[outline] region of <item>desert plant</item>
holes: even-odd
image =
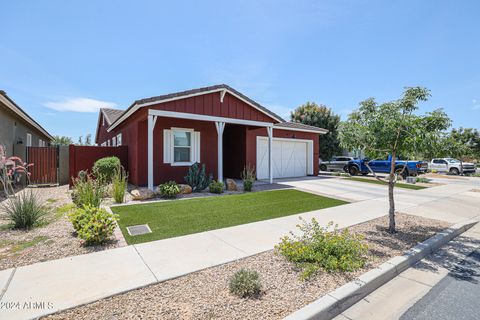
[[[8,220],[11,222],[14,228],[23,229],[30,229],[42,222],[47,212],[44,206],[42,206],[36,194],[32,190],[26,191],[26,190],[18,195],[9,199],[3,206],[5,212]]]
[[[84,206],[83,208],[79,208],[69,215],[70,220],[79,237],[84,240],[87,245],[100,244],[106,241],[112,236],[116,226],[116,222],[118,219],[118,215],[107,212],[107,209],[89,206]]]
[[[261,285],[257,271],[253,271],[242,269],[234,274],[230,280],[229,285],[230,292],[242,298],[252,297],[258,295],[261,291]]]
[[[180,188],[178,184],[174,181],[169,181],[159,186],[161,196],[165,198],[169,198],[172,199],[176,198],[180,191]]]
[[[105,157],[100,159],[95,162],[92,171],[96,179],[100,180],[103,184],[107,184],[111,182],[115,172],[121,165],[119,158],[113,156],[111,157]]]
[[[197,192],[206,189],[209,185],[211,181],[211,177],[206,175],[205,163],[200,167],[200,163],[195,163],[190,166],[187,174],[184,178],[186,183],[191,187],[193,192]]]
[[[322,269],[328,272],[349,272],[357,270],[363,267],[367,260],[368,248],[361,235],[353,234],[347,228],[341,231],[331,222],[325,227],[321,227],[315,219],[312,219],[310,223],[300,218],[302,222],[298,227],[301,232],[299,235],[292,233],[288,236],[283,237],[278,245],[275,246],[275,251],[283,256],[289,261],[302,270],[301,275],[301,279],[308,279],[318,271]]]
[[[6,149],[4,145],[0,144],[0,183],[6,196],[15,194],[14,185],[20,183],[18,182],[24,181],[28,186],[30,175],[29,168],[33,166],[32,162],[29,164],[25,162],[20,158],[16,156],[7,157],[6,153]],[[25,180],[22,180],[22,177],[25,177]]]
[[[255,179],[255,171],[254,167],[249,164],[247,164],[244,168],[241,174],[241,177],[243,181],[243,188],[245,192],[248,192],[252,191]]]
[[[122,166],[118,166],[120,167],[117,167],[114,174],[112,178],[112,194],[113,198],[116,203],[123,203],[125,198],[125,192],[127,188],[128,175]]]
[[[71,196],[74,203],[79,207],[88,206],[99,207],[104,197],[105,193],[105,188],[100,181],[94,179],[88,174],[85,179],[78,177],[73,181],[73,190]]]
[[[223,182],[214,180],[214,181],[211,182],[209,186],[209,190],[211,193],[215,193],[219,194],[223,193],[224,189],[224,185]]]

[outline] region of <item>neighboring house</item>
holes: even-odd
[[[324,129],[296,123],[286,122],[279,116],[227,85],[218,85],[154,97],[135,101],[127,110],[101,109],[97,125],[96,144],[106,146],[128,145],[128,169],[130,182],[137,185],[147,185],[151,188],[155,185],[170,180],[183,182],[189,166],[196,162],[205,164],[207,173],[212,173],[216,179],[221,180],[225,177],[238,178],[245,165],[249,164],[256,167],[257,179],[268,179],[305,176],[318,174],[319,135],[329,132]]]
[[[32,146],[36,147],[43,146],[48,146],[53,139],[53,137],[10,98],[4,91],[0,90],[0,143],[5,145],[7,152],[7,156],[24,156],[26,146]]]

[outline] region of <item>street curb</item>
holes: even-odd
[[[332,319],[369,294],[398,275],[402,272],[416,263],[459,235],[466,231],[480,221],[471,219],[464,222],[458,223],[436,234],[423,242],[408,250],[401,256],[394,257],[381,265],[365,273],[356,279],[340,287],[284,318],[284,320],[322,320]]]

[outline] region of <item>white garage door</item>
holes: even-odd
[[[311,166],[313,155],[313,141],[309,140],[281,139],[275,139],[274,137],[272,144],[272,150],[273,178],[282,178],[306,176],[308,174],[313,174],[313,168]],[[257,171],[257,179],[269,179],[268,154],[268,138],[264,137],[257,137],[257,163],[256,167]]]

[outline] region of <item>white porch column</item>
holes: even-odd
[[[269,173],[269,183],[272,184],[273,182],[273,167],[272,158],[273,154],[272,150],[273,142],[273,127],[267,127],[268,139],[268,153]]]
[[[218,173],[217,178],[218,176],[218,181],[223,181],[223,133],[225,125],[225,122],[215,122],[215,124],[217,132],[218,154],[218,160],[217,158],[218,166],[217,164],[218,169]]]
[[[148,133],[148,137],[147,141],[148,145],[148,156],[147,154],[148,162],[148,188],[153,191],[154,190],[153,165],[153,134],[157,116],[151,115],[149,113],[148,118],[148,127],[147,129]]]

